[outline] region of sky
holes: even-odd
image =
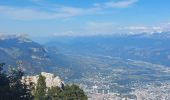
[[[86,36],[101,35],[124,34],[122,33],[134,34],[144,32],[152,33],[155,32],[170,31],[170,0],[0,0],[0,34],[27,34],[32,37],[49,36]]]

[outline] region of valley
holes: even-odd
[[[107,98],[114,98],[140,98],[140,94],[146,93],[152,89],[151,87],[157,87],[157,90],[153,91],[152,90],[153,94],[164,86],[169,87],[170,79],[170,68],[169,57],[170,53],[169,38],[164,38],[156,36],[152,36],[150,37],[141,35],[137,36],[130,35],[128,36],[123,36],[101,37],[78,37],[54,38],[49,41],[51,41],[44,44],[37,43],[31,40],[26,37],[14,36],[11,37],[7,36],[0,39],[0,61],[13,65],[19,60],[24,64],[23,68],[27,75],[37,74],[43,71],[53,73],[58,76],[68,84],[74,83],[80,85],[86,93],[90,98],[97,98],[98,95],[102,95]],[[147,94],[152,97],[152,94]],[[148,44],[144,43],[147,41]],[[165,33],[168,35],[170,33]]]

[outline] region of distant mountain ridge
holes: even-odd
[[[159,33],[149,33],[129,34],[131,35],[126,34],[118,35],[100,36],[74,37],[57,37],[53,39],[46,43],[46,46],[51,47],[55,47],[64,52],[65,53],[85,54],[86,55],[98,55],[107,56],[118,57],[128,59],[134,59],[147,61],[151,62],[155,62],[160,64],[164,64],[168,66],[170,66],[170,62],[169,64],[170,58],[170,32],[163,32]]]
[[[49,39],[47,43],[43,45],[33,41],[24,35],[0,35],[0,62],[2,62],[13,65],[19,60],[23,62],[23,67],[27,74],[35,74],[39,73],[43,71],[59,74],[63,78],[68,79],[68,77],[77,78],[82,77],[82,72],[86,71],[86,68],[89,68],[90,65],[85,66],[83,63],[88,63],[88,61],[94,57],[102,59],[106,57],[116,57],[124,59],[129,59],[140,60],[157,64],[168,66],[170,66],[170,32],[166,32],[164,33],[160,33],[150,34],[146,33],[126,35],[117,35],[103,36],[69,37],[53,37]]]
[[[9,64],[15,64],[16,61],[19,60],[23,61],[24,65],[24,66],[28,66],[23,68],[25,69],[23,70],[29,70],[31,72],[35,72],[39,70],[39,71],[46,67],[42,64],[38,63],[41,62],[43,62],[50,65],[51,63],[53,63],[48,60],[50,59],[47,54],[47,50],[41,45],[37,43],[36,43],[29,39],[29,38],[17,35],[7,35],[2,36],[1,34],[0,39],[0,61]]]
[[[73,67],[71,67],[71,60],[63,54],[56,50],[58,49],[56,47],[55,50],[46,47],[38,43],[33,41],[26,36],[24,35],[0,35],[0,62],[6,63],[8,65],[13,65],[15,66],[17,61],[22,61],[23,68],[26,74],[38,74],[43,71],[48,72],[50,72],[58,75],[59,74],[66,71],[67,75],[66,76],[70,77],[74,76],[75,77],[80,77],[75,75],[77,74],[75,73],[80,73],[79,70],[78,66],[77,64],[73,64],[75,65],[73,69]],[[65,77],[64,74],[63,77]],[[73,71],[74,70],[76,71]]]

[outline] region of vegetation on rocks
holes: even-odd
[[[59,87],[58,86],[54,87],[49,87],[47,88],[45,80],[45,79],[46,78],[41,75],[39,75],[39,78],[37,83],[35,87],[33,89],[32,87],[34,86],[26,85],[25,83],[21,82],[22,76],[24,76],[24,74],[23,70],[19,67],[16,69],[15,70],[12,66],[8,72],[5,72],[3,69],[3,68],[5,64],[3,63],[1,63],[0,66],[0,100],[37,100],[87,100],[87,97],[83,90],[78,86],[73,84],[74,85],[65,85],[64,87],[64,84]]]

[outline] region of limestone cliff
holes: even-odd
[[[45,80],[47,88],[48,87],[52,87],[56,86],[61,87],[64,82],[57,76],[56,76],[53,74],[44,72],[40,72],[42,73],[40,74],[46,78]],[[39,77],[39,75],[35,75],[37,76],[26,76],[22,77],[22,82],[27,83],[25,84],[30,85],[32,83],[36,85]]]

